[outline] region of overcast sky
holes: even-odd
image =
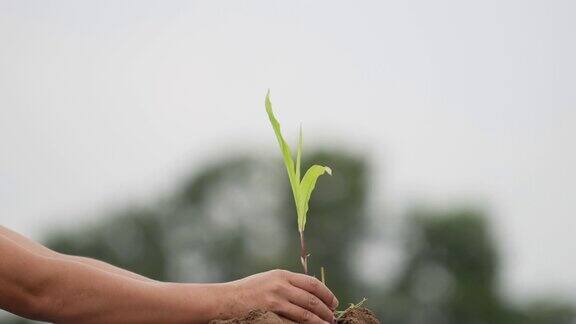
[[[520,296],[528,292],[576,295],[576,197],[575,193],[576,83],[576,4],[572,1],[244,1],[0,1],[0,223],[40,239],[43,230],[64,224],[86,222],[102,212],[167,191],[187,170],[204,165],[224,151],[255,152],[276,156],[277,150],[263,108],[264,92],[270,87],[278,116],[293,141],[298,123],[303,122],[307,148],[339,143],[373,159],[375,204],[398,210],[416,200],[440,204],[471,201],[483,205],[489,213],[505,255],[505,279],[509,279],[506,291]]]

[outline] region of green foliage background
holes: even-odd
[[[396,273],[385,273],[383,269],[368,269],[372,272],[382,271],[382,277],[393,278],[388,285],[363,278],[357,261],[360,248],[365,242],[386,242],[374,221],[387,217],[384,212],[368,212],[367,199],[372,184],[368,162],[363,157],[345,152],[317,152],[308,155],[302,166],[308,166],[310,161],[334,166],[334,175],[319,182],[311,201],[307,231],[308,246],[311,253],[310,270],[318,272],[321,265],[327,266],[328,284],[342,302],[349,303],[368,297],[367,305],[375,311],[384,323],[471,324],[482,323],[563,324],[575,323],[576,313],[573,306],[552,300],[535,299],[533,303],[526,305],[504,298],[501,293],[499,252],[483,212],[471,209],[444,211],[415,209],[403,217],[405,221],[401,235],[403,258],[402,267]],[[61,252],[94,257],[159,280],[206,282],[234,280],[257,272],[278,268],[300,271],[298,236],[292,196],[281,161],[231,157],[209,165],[179,185],[171,194],[146,205],[132,207],[101,218],[91,226],[69,230],[54,231],[47,235],[46,242],[50,247]],[[372,258],[383,258],[384,243],[375,247]],[[21,319],[5,319],[2,323],[27,323]]]

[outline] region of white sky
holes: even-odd
[[[277,113],[287,132],[293,135],[300,121],[304,122],[305,140],[311,147],[336,142],[368,155],[377,169],[376,203],[399,209],[418,199],[436,202],[479,200],[487,205],[505,253],[505,278],[510,280],[508,292],[522,296],[525,292],[576,296],[576,240],[575,167],[576,84],[575,3],[571,1],[348,1],[12,1],[0,0],[0,223],[37,238],[44,228],[75,222],[86,222],[99,212],[132,201],[138,201],[169,188],[192,165],[202,165],[224,150],[278,153],[262,106],[266,89],[271,88]]]

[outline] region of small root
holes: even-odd
[[[345,314],[353,309],[360,307],[368,300],[365,298],[363,298],[359,303],[356,304],[352,304],[352,302],[349,307],[346,309],[342,311],[336,311],[335,313],[337,321],[338,320],[340,320]]]

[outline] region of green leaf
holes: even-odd
[[[298,223],[299,231],[304,231],[306,224],[309,200],[314,189],[318,178],[325,173],[332,174],[332,171],[329,167],[317,165],[313,165],[313,166],[309,168],[304,176],[301,181],[298,190],[298,201],[297,205],[298,213]]]
[[[299,137],[297,149],[296,168],[296,177],[299,181],[300,180],[301,172],[301,160],[303,139],[302,138],[302,127],[300,124],[299,133]]]
[[[270,92],[268,91],[265,101],[266,110],[274,131],[279,144],[281,150],[291,186],[293,193],[295,202],[299,201],[298,200],[298,193],[299,177],[296,176],[296,174],[290,148],[283,137],[281,133],[280,125],[278,121],[274,115],[272,108],[272,104],[270,100]]]
[[[301,233],[305,228],[308,209],[308,204],[312,193],[316,184],[318,177],[325,173],[331,174],[331,169],[325,166],[315,165],[308,169],[304,177],[300,180],[301,172],[302,144],[303,143],[302,128],[300,125],[297,149],[296,164],[294,164],[290,148],[282,135],[280,125],[273,112],[270,97],[270,92],[268,91],[265,101],[266,110],[280,147],[288,175],[292,190],[296,207],[298,219],[298,228]]]

